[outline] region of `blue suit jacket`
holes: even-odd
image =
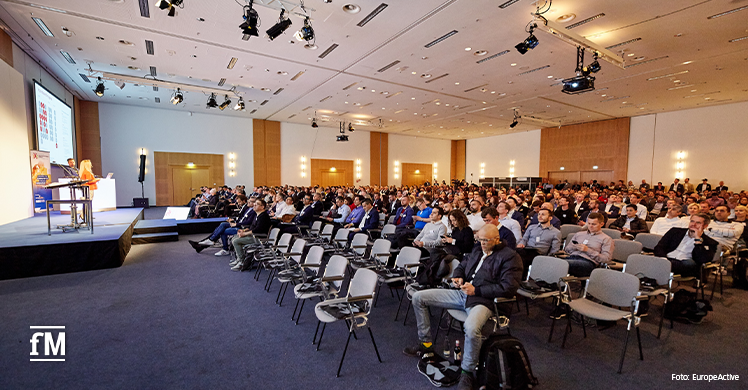
[[[367,218],[366,214],[364,214],[365,221],[362,230],[364,232],[369,230],[378,228],[379,224],[379,214],[376,208],[372,208],[369,213]],[[359,226],[354,226],[357,227]]]
[[[409,206],[405,207],[407,208],[399,207],[394,215],[395,217],[395,222],[402,214],[404,215],[401,219],[399,224],[396,224],[397,228],[403,228],[408,225],[412,224],[413,220],[414,210]]]
[[[294,218],[294,222],[300,225],[310,226],[312,224],[314,216],[314,210],[311,205],[305,208]]]
[[[237,228],[246,228],[252,225],[256,219],[257,215],[253,208],[251,209],[245,206],[246,208],[245,212],[238,217],[236,224]]]

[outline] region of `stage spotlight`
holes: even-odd
[[[178,87],[176,91],[170,100],[172,104],[176,105],[184,101],[184,97],[179,88]]]
[[[598,57],[596,52],[593,58],[593,62],[586,67],[583,71],[585,74],[596,73],[600,71],[601,70],[601,66],[598,61]]]
[[[182,5],[184,0],[158,0],[155,5],[160,9],[165,10],[163,9],[168,9],[167,16],[174,17],[176,14],[176,8]]]
[[[237,111],[245,111],[245,104],[242,97],[240,97],[238,102],[237,103],[234,107],[234,110]]]
[[[309,17],[306,17],[304,21],[304,26],[300,30],[296,32],[294,36],[299,41],[310,41],[315,38],[315,34],[313,29],[310,23]]]
[[[336,137],[336,141],[339,142],[345,142],[349,141],[349,139],[347,135],[340,135]]]
[[[229,95],[225,95],[225,99],[223,103],[219,106],[219,109],[222,111],[226,109],[232,102],[228,96]]]
[[[350,132],[354,132],[355,130],[355,129],[352,124],[353,123],[349,123],[348,127],[348,131]]]
[[[524,55],[528,50],[533,49],[539,44],[539,40],[533,35],[534,29],[538,26],[534,23],[529,29],[529,36],[523,41],[515,46],[516,49],[519,53]]]
[[[252,8],[252,4],[250,1],[250,5],[244,7],[244,11],[245,11],[243,16],[244,22],[239,26],[242,31],[243,35],[243,40],[248,40],[252,36],[258,36],[257,26],[259,18],[258,13]]]
[[[211,93],[206,105],[206,108],[214,108],[218,107],[218,104],[216,100],[216,95],[215,93]]]
[[[105,89],[104,83],[102,79],[99,76],[98,80],[98,84],[94,90],[94,93],[99,97],[103,97]]]
[[[281,10],[279,20],[276,24],[266,31],[269,39],[273,40],[282,34],[286,30],[291,26],[292,22],[288,18],[284,18],[285,10]]]
[[[312,120],[311,127],[313,128],[317,128],[319,127],[317,123],[316,118]]]
[[[515,127],[519,124],[519,119],[522,117],[518,116],[516,109],[515,111],[514,109],[514,118],[512,123],[510,124],[510,128],[514,128]]]
[[[166,9],[170,7],[171,5],[169,1],[165,0],[159,0],[156,2],[156,6],[160,9]]]

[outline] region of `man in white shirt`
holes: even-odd
[[[445,226],[447,235],[451,235],[451,225],[449,219],[449,213],[453,210],[452,205],[450,202],[446,201],[441,201],[440,199],[439,206],[443,211],[442,219],[441,220],[442,222]]]
[[[646,220],[648,212],[647,208],[639,203],[641,199],[641,195],[638,193],[632,193],[629,198],[630,204],[635,205],[637,208],[636,216],[646,221]]]
[[[482,228],[485,224],[481,215],[482,207],[480,201],[476,200],[472,200],[470,203],[470,213],[467,217],[471,228],[475,233]]]
[[[434,207],[430,215],[430,222],[426,224],[419,234],[413,242],[413,246],[422,248],[427,247],[434,247],[442,243],[441,238],[446,235],[446,227],[442,221],[442,214],[445,212],[439,207]]]
[[[511,230],[514,235],[516,240],[520,241],[522,237],[521,227],[517,221],[508,215],[509,207],[507,203],[502,201],[497,204],[497,210],[499,214],[498,219],[500,226],[504,226]]]
[[[723,204],[715,208],[714,214],[715,220],[710,224],[704,233],[722,245],[724,250],[732,250],[736,243],[743,233],[744,227],[742,224],[736,222],[732,222],[728,220],[730,213],[729,208]]]
[[[340,196],[336,198],[336,201],[333,213],[337,216],[336,218],[330,217],[325,218],[328,222],[332,222],[338,225],[342,225],[351,211],[349,206],[345,204],[344,198]]]
[[[649,232],[653,234],[663,235],[669,230],[674,227],[682,227],[683,223],[680,217],[681,211],[681,206],[677,205],[671,205],[668,209],[666,216],[662,217],[656,219]]]

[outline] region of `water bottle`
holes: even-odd
[[[451,351],[451,344],[448,338],[445,338],[443,352],[443,357],[448,360],[449,360]]]
[[[454,361],[456,365],[460,365],[461,364],[462,356],[462,351],[461,349],[459,340],[455,340],[454,355]]]

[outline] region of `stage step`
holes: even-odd
[[[132,245],[142,244],[163,242],[178,241],[179,234],[176,232],[166,232],[162,233],[154,233],[140,234],[136,234],[132,236]]]
[[[161,219],[159,220],[141,220],[137,222],[135,226],[133,231],[134,235],[139,235],[159,233],[163,233],[178,232],[178,228],[176,220],[172,219]]]

